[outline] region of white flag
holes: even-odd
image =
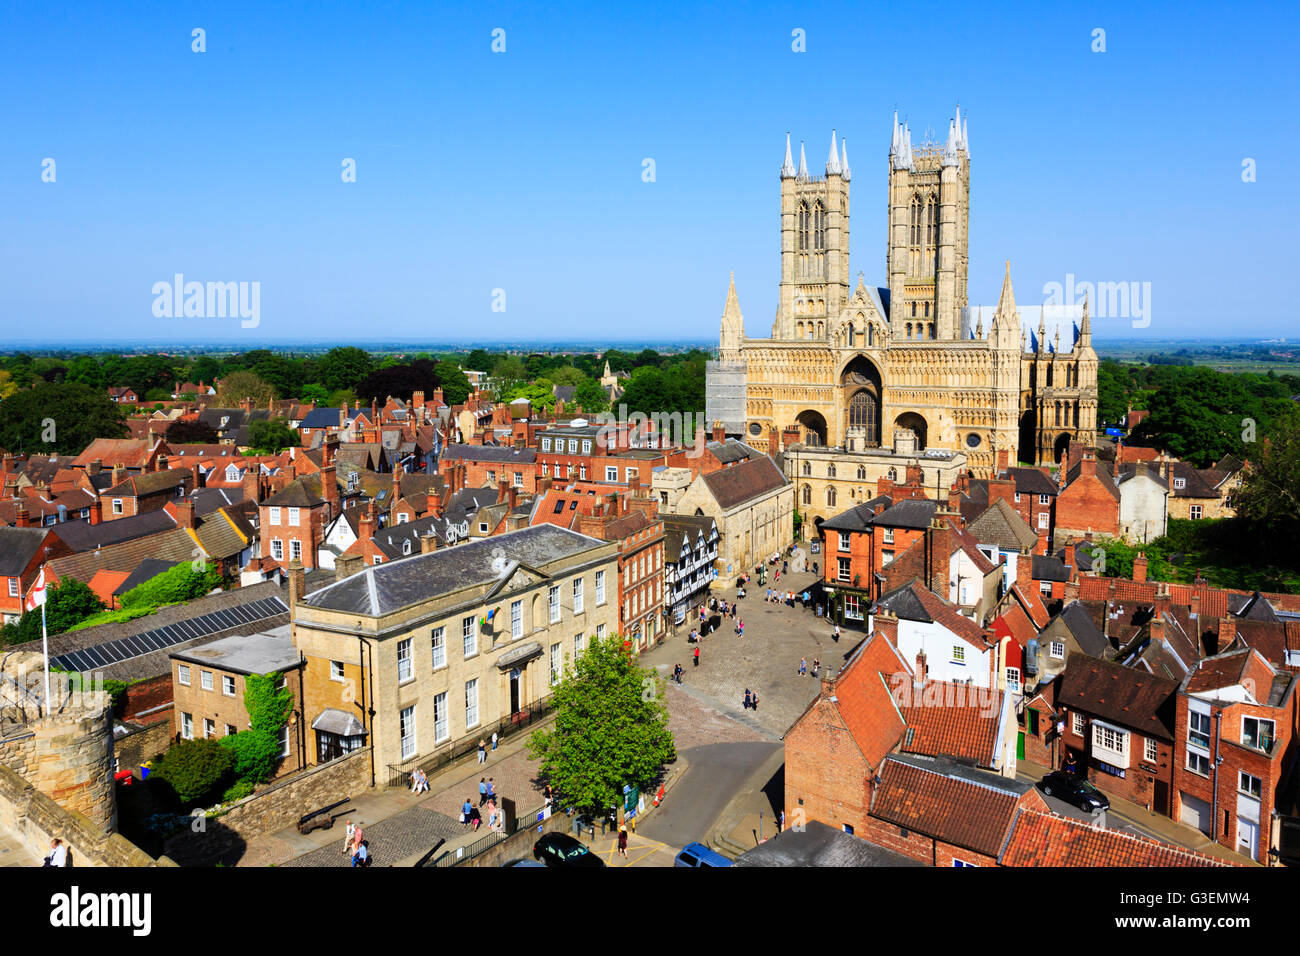
[[[37,580],[29,592],[25,605],[27,610],[33,610],[45,604],[46,595],[45,570],[43,566]]]

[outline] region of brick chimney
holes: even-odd
[[[305,570],[300,560],[294,559],[288,564],[288,586],[289,606],[292,613],[296,605],[305,595]]]
[[[551,489],[553,485],[553,479],[549,476],[539,478],[536,482],[537,494],[540,497],[546,495]]]
[[[439,540],[437,535],[432,530],[428,534],[420,537],[420,547],[421,553],[430,553],[436,550],[439,545]]]
[[[510,483],[507,493],[508,507],[510,511],[513,511],[516,507],[518,503],[518,488],[514,485]]]
[[[390,507],[396,504],[401,498],[401,474],[405,471],[405,466],[399,464],[395,468],[393,472],[392,488],[390,502]]]
[[[1200,609],[1200,593],[1199,588],[1194,588],[1190,600],[1189,605],[1190,613],[1194,616],[1199,617]]]
[[[499,503],[507,501],[509,492],[509,482],[504,478],[500,478],[498,482],[497,497],[496,501]]]
[[[1016,584],[1022,592],[1028,594],[1033,588],[1033,555],[1025,552],[1017,556],[1016,569]]]
[[[1005,500],[1015,508],[1015,485],[1013,479],[1000,479],[990,478],[987,482],[989,505],[994,505],[997,500]]]
[[[244,494],[244,500],[260,504],[262,500],[262,485],[259,466],[254,465],[248,468],[243,477],[241,482]]]
[[[1074,542],[1072,540],[1065,545],[1064,552],[1064,562],[1069,569],[1070,576],[1070,580],[1075,580],[1078,576],[1078,570],[1076,564],[1076,550]]]
[[[94,525],[102,523],[102,502],[97,496],[91,503],[89,507],[89,524]]]
[[[341,504],[336,472],[336,467],[332,461],[322,467],[320,474],[321,484],[321,494],[328,506],[328,514],[331,519],[341,513]]]
[[[924,486],[924,473],[922,467],[916,463],[909,463],[905,469],[905,484],[909,486]]]
[[[918,681],[923,682],[927,680],[928,674],[928,666],[926,656],[923,650],[917,652],[915,660],[915,676]]]
[[[376,525],[375,510],[375,506],[372,500],[367,506],[365,512],[359,522],[358,534],[360,542],[369,542],[373,537]]]
[[[335,573],[336,581],[341,581],[361,570],[363,565],[363,557],[358,554],[342,554],[335,559]]]
[[[192,473],[191,480],[192,480],[191,489],[191,494],[195,492],[203,487],[202,476],[200,467],[197,462],[190,469]]]
[[[1095,477],[1096,471],[1096,463],[1095,454],[1091,451],[1083,451],[1080,461],[1080,477],[1085,477],[1090,478]]]
[[[887,477],[883,477],[877,480],[877,496],[893,497],[895,486],[893,481]]]
[[[874,614],[874,633],[883,636],[893,646],[897,648],[899,620],[891,611],[881,609]]]
[[[175,513],[175,517],[178,527],[189,529],[193,529],[195,525],[194,510],[194,504],[190,501],[176,501],[171,503]]]
[[[34,527],[37,523],[28,513],[25,497],[20,497],[15,510],[15,526],[21,528]]]
[[[113,466],[112,477],[112,485],[115,486],[126,480],[127,471],[125,465],[118,463]]]
[[[942,512],[937,512],[932,519],[926,533],[926,587],[947,601],[950,593],[950,564],[953,547],[952,542],[953,532],[947,516]]]
[[[1236,618],[1229,615],[1220,619],[1218,634],[1219,638],[1217,652],[1222,653],[1235,639],[1237,632],[1237,627]]]
[[[92,476],[96,476],[101,473],[103,466],[102,459],[98,458],[92,461],[87,468],[88,475]],[[5,465],[9,465],[7,461]]]
[[[1132,580],[1136,582],[1143,582],[1147,581],[1148,561],[1143,551],[1134,558],[1133,565]]]

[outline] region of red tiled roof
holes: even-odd
[[[910,698],[905,693],[899,707],[908,726],[901,749],[907,752],[974,760],[984,766],[993,766],[997,761],[996,745],[1002,710],[1003,694],[999,691],[948,682],[928,681],[923,686],[910,688]]]
[[[1022,606],[1018,603],[1012,602],[1007,609],[997,620],[1001,622],[1009,633],[1021,647],[1028,647],[1028,641],[1036,637],[1039,631]]]
[[[835,686],[836,703],[841,716],[870,766],[876,767],[895,747],[903,736],[905,724],[899,712],[891,689],[898,673],[906,676],[901,679],[911,679],[908,668],[884,635],[878,634],[870,638],[837,679]]]
[[[1107,867],[1227,866],[1231,864],[1176,846],[1126,832],[1101,828],[1079,820],[1027,809],[1020,812],[1013,821],[1010,837],[998,861],[1002,866],[1036,867],[1054,866]]]
[[[86,467],[97,459],[101,461],[104,468],[109,469],[119,464],[132,468],[142,468],[147,464],[153,445],[148,439],[119,439],[97,438],[73,460],[73,467]]]
[[[912,590],[932,619],[979,650],[986,650],[990,643],[984,630],[974,621],[961,615],[948,603],[928,589],[915,583]]]
[[[990,785],[985,785],[890,758],[881,769],[881,780],[873,796],[870,813],[873,817],[988,856],[997,856],[1022,798],[1016,792],[992,785],[1003,779],[989,773]]]

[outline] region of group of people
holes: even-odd
[[[370,865],[370,857],[368,849],[368,842],[364,838],[362,827],[354,824],[352,820],[348,820],[343,854],[351,857],[351,867],[365,867]]]
[[[428,792],[429,788],[429,783],[426,775],[421,769],[417,768],[411,773],[411,789],[413,793],[419,793]]]
[[[798,600],[806,610],[811,596],[807,590],[798,595],[792,591],[783,591],[776,589],[768,588],[766,594],[766,602],[771,603],[783,603],[788,607],[793,608]]]
[[[478,763],[482,764],[486,762],[488,754],[488,744],[487,740],[481,738],[478,744]],[[499,738],[497,732],[494,731],[491,736],[491,741],[490,746],[493,753],[497,750]]]
[[[809,672],[806,658],[801,658],[797,674],[800,676],[807,676]],[[811,675],[816,678],[819,674],[820,668],[820,659],[814,658]]]
[[[758,708],[759,698],[756,692],[752,692],[749,688],[746,688],[744,693],[743,708],[757,710]]]
[[[494,778],[481,778],[478,788],[479,792],[479,806],[483,806],[487,801],[495,799],[497,795],[495,789],[494,782]]]

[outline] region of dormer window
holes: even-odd
[[[1175,478],[1173,483],[1174,489],[1181,489],[1185,488],[1186,483],[1185,479],[1181,478]]]

